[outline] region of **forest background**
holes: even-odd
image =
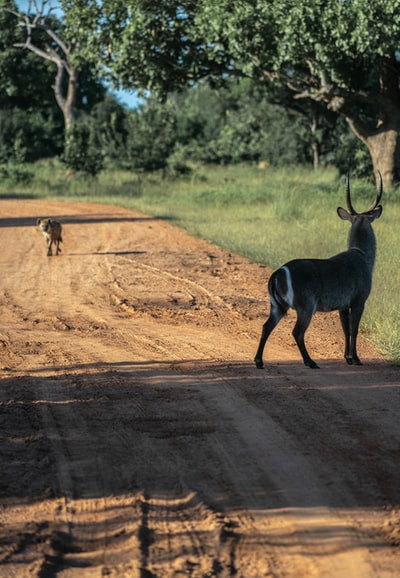
[[[190,162],[225,164],[255,162],[273,166],[306,164],[315,168],[334,165],[341,174],[351,167],[354,175],[371,177],[372,163],[366,146],[350,129],[345,117],[327,108],[322,101],[294,97],[293,90],[284,85],[260,80],[255,74],[221,74],[217,82],[215,70],[201,71],[193,83],[192,63],[186,67],[187,82],[177,79],[173,63],[169,65],[169,85],[165,85],[165,70],[158,69],[160,84],[156,80],[158,62],[142,63],[150,72],[136,81],[112,72],[100,62],[101,45],[89,54],[82,47],[82,40],[76,39],[68,54],[62,54],[60,48],[40,25],[44,23],[63,41],[71,36],[71,29],[77,29],[76,12],[81,15],[91,2],[59,3],[25,2],[26,13],[20,10],[14,1],[3,0],[0,18],[0,159],[3,174],[15,179],[19,172],[10,168],[10,163],[31,163],[44,158],[59,158],[70,168],[93,175],[110,166],[132,170],[169,170],[177,172],[190,170]],[[74,126],[69,129],[74,135],[74,146],[69,146],[62,110],[54,94],[56,61],[42,57],[51,50],[58,53],[62,61],[79,72],[73,106]],[[124,85],[131,90],[139,90],[143,97],[135,108],[130,109],[119,100],[113,88]],[[146,7],[146,2],[132,2],[135,7],[157,23],[157,16]],[[24,23],[25,14],[30,14],[31,30]],[[36,51],[29,50],[27,41],[28,35]],[[69,18],[63,20],[60,4]],[[89,14],[88,18],[95,24],[96,18]],[[92,41],[87,26],[88,44]],[[161,1],[160,13],[166,12]],[[174,19],[179,13],[176,5]],[[68,88],[64,78],[64,91]]]

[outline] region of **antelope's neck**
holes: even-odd
[[[359,221],[354,223],[350,231],[349,242],[349,249],[359,249],[364,255],[366,261],[371,268],[373,267],[376,253],[376,239],[371,224],[365,218]]]

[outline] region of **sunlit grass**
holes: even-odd
[[[298,257],[327,257],[346,248],[349,225],[338,218],[336,212],[337,205],[345,205],[345,182],[333,168],[316,172],[304,167],[277,169],[270,168],[260,169],[254,165],[223,167],[194,166],[192,172],[184,177],[175,178],[157,173],[151,174],[137,174],[127,171],[105,171],[95,180],[75,176],[69,181],[63,167],[56,162],[49,161],[35,165],[33,182],[28,185],[9,186],[0,182],[0,196],[69,199],[117,204],[170,220],[197,236],[205,238],[220,246],[248,257],[255,262],[266,264],[274,268],[286,261]],[[400,197],[397,191],[383,193],[383,217],[374,223],[378,246],[373,288],[362,322],[362,331],[394,361],[400,361],[400,282],[399,259],[400,255],[398,225],[400,218]],[[352,196],[355,208],[361,211],[369,206],[375,195],[375,184],[353,180],[352,185]]]

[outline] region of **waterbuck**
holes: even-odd
[[[362,365],[357,353],[356,343],[360,320],[371,289],[372,277],[376,251],[376,242],[371,223],[381,216],[382,178],[379,172],[380,184],[376,199],[369,209],[362,213],[356,213],[351,201],[349,175],[346,180],[346,199],[348,211],[338,206],[337,213],[341,219],[350,221],[351,225],[347,250],[328,259],[296,259],[287,263],[274,272],[269,279],[268,288],[270,299],[270,315],[263,327],[258,349],[255,358],[257,368],[263,368],[263,353],[265,345],[272,331],[291,307],[297,312],[297,319],[292,333],[303,358],[305,365],[311,368],[319,368],[317,364],[310,356],[306,348],[304,338],[307,329],[315,312],[339,310],[340,318],[345,337],[345,349],[344,356],[348,364]]]

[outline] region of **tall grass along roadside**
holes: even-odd
[[[297,257],[328,257],[347,248],[348,227],[336,215],[336,206],[345,204],[345,184],[333,168],[315,172],[303,167],[288,167],[284,169],[265,168],[261,169],[254,165],[220,167],[194,166],[188,175],[176,177],[156,173],[136,174],[127,171],[107,170],[94,180],[75,176],[68,180],[65,169],[53,160],[28,167],[33,175],[31,182],[11,185],[4,181],[0,185],[0,197],[33,198],[99,202],[116,204],[170,220],[195,235],[206,239],[220,246],[243,255],[256,262],[276,268],[284,262]],[[361,332],[370,339],[394,362],[400,362],[400,286],[398,226],[400,219],[400,196],[398,191],[384,191],[382,202],[384,209],[382,218],[374,224],[378,247],[372,290],[362,321]],[[352,196],[356,210],[363,210],[375,197],[375,183],[352,180]]]

